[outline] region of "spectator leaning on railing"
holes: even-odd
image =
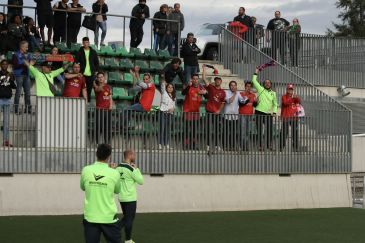
[[[52,71],[52,63],[46,61],[41,64],[41,71],[34,67],[35,62],[33,61],[27,62],[29,61],[24,61],[24,63],[29,69],[30,73],[34,76],[36,85],[36,94],[37,96],[46,97],[53,97],[57,94],[57,90],[54,85],[54,78],[61,74],[62,73],[68,68],[69,64],[69,63],[65,64],[64,67],[58,69],[54,71]]]
[[[100,145],[100,135],[103,134],[104,143],[110,144],[111,139],[112,119],[112,113],[111,111],[113,107],[112,90],[110,86],[106,83],[105,76],[104,72],[98,72],[96,76],[96,80],[94,83],[94,90],[96,98],[96,106],[95,127],[96,143]]]
[[[241,124],[241,130],[240,128],[241,133],[240,138],[241,136],[241,148],[244,150],[248,150],[249,146],[250,139],[249,134],[250,136],[250,125],[253,121],[254,109],[254,107],[256,103],[256,97],[255,93],[252,92],[252,82],[245,82],[245,90],[240,93],[241,97],[247,102],[240,102],[239,107],[239,112],[241,120],[240,122]]]
[[[246,11],[244,7],[240,7],[239,10],[238,16],[236,16],[233,21],[234,22],[239,22],[243,25],[247,27],[250,31],[246,35],[241,33],[241,35],[243,39],[248,41],[251,44],[253,44],[253,37],[252,28],[254,27],[253,24],[252,20],[250,16],[246,15]],[[247,31],[247,30],[243,32],[243,33]]]
[[[219,76],[214,78],[214,83],[209,82],[206,77],[206,68],[203,64],[203,72],[202,77],[205,84],[205,88],[207,92],[207,98],[206,109],[207,113],[206,122],[206,136],[207,141],[208,149],[213,151],[218,148],[219,144],[219,138],[222,133],[221,128],[220,113],[224,107],[226,95],[225,91],[221,88],[222,80]]]
[[[11,105],[12,89],[16,89],[15,79],[12,73],[8,72],[8,64],[7,60],[2,60],[1,62],[0,77],[0,112],[3,112],[3,140],[2,145],[8,147],[13,147],[11,146],[9,138],[10,138],[9,133],[10,115]]]
[[[158,49],[162,50],[166,48],[166,37],[169,33],[167,29],[167,22],[162,20],[167,20],[167,15],[168,5],[164,4],[160,6],[160,8],[159,12],[156,12],[153,18],[156,19],[161,19],[161,21],[157,20],[153,20],[154,41],[154,48],[157,52]]]
[[[298,106],[299,106],[301,102],[300,97],[295,94],[294,89],[294,85],[290,83],[287,87],[287,91],[285,95],[283,95],[281,100],[282,102],[281,109],[282,127],[280,139],[280,150],[283,150],[285,148],[286,142],[289,132],[289,126],[292,130],[291,136],[292,134],[292,144],[294,151],[298,151],[299,144],[298,119],[297,114],[298,110]]]
[[[81,93],[82,93],[82,97],[87,101],[87,93],[86,82],[84,77],[80,71],[80,64],[78,63],[73,63],[72,69],[72,73],[66,73],[65,76],[66,80],[65,81],[63,93],[63,97],[75,98],[79,98]]]
[[[53,30],[54,34],[53,37],[53,41],[54,45],[59,42],[66,42],[66,34],[67,18],[67,14],[68,6],[67,4],[68,0],[63,0],[58,2],[53,6],[53,10],[55,10],[53,15],[54,19],[54,25]],[[59,10],[61,11],[56,11]]]
[[[184,30],[185,24],[184,16],[180,9],[180,4],[175,2],[174,6],[174,10],[168,15],[168,19],[170,20],[177,21],[180,23],[180,30],[178,23],[174,22],[170,22],[166,24],[168,24],[168,29],[170,33],[168,41],[168,50],[171,56],[178,56],[178,49],[180,48],[179,37],[179,31],[181,35],[181,32]]]
[[[145,22],[145,19],[150,17],[150,13],[149,8],[146,4],[146,0],[139,0],[139,4],[137,4],[132,10],[132,11],[131,15],[136,18],[131,18],[129,27],[130,29],[130,33],[131,37],[130,46],[131,47],[137,48],[140,44],[142,42],[144,33],[143,30],[143,26]]]
[[[81,40],[83,45],[80,49],[76,55],[76,57],[75,62],[80,63],[81,71],[81,72],[84,76],[86,81],[87,91],[88,102],[90,102],[91,93],[93,86],[93,82],[95,78],[95,73],[98,71],[99,67],[99,59],[97,54],[95,50],[90,47],[89,37],[85,37]]]
[[[100,45],[101,47],[105,45],[104,41],[106,36],[107,30],[107,16],[105,15],[108,11],[108,6],[105,2],[105,0],[97,0],[92,6],[92,10],[95,16],[96,20],[97,23],[96,28],[94,35],[95,39],[94,40],[96,46],[98,46],[99,44],[99,27],[102,31]]]
[[[189,83],[184,89],[181,94],[185,96],[183,105],[184,119],[184,149],[197,149],[197,133],[199,128],[198,124],[200,117],[199,111],[203,96],[207,94],[206,90],[203,86],[199,84],[199,74],[193,74]]]
[[[31,109],[30,93],[31,85],[29,75],[29,68],[25,65],[25,61],[30,61],[31,59],[30,55],[28,52],[28,42],[22,41],[19,45],[19,50],[13,54],[12,61],[13,73],[15,77],[17,86],[16,91],[14,102],[14,112],[17,113],[19,112],[19,103],[22,90],[23,88],[24,92],[25,112],[30,113]]]
[[[273,136],[272,138],[273,126],[273,116],[276,116],[278,110],[277,97],[276,93],[272,89],[272,84],[270,80],[265,80],[263,86],[257,81],[258,74],[260,71],[257,67],[255,73],[253,76],[252,82],[254,87],[257,91],[257,105],[255,108],[256,120],[256,124],[258,131],[258,135],[259,145],[261,150],[266,148],[273,149],[272,142]],[[265,143],[264,145],[262,139],[263,131],[263,124],[265,127]]]
[[[79,4],[79,0],[73,0],[71,1],[73,2],[68,5],[68,11],[69,9],[67,20],[67,43],[68,47],[70,47],[72,42],[73,43],[77,43],[77,37],[79,33],[81,27],[82,15],[83,12],[86,12],[86,10],[83,6]]]
[[[53,25],[54,27],[54,21],[52,8],[51,4],[52,0],[34,0],[35,3],[36,1],[36,9],[38,17],[38,24],[40,28],[41,37],[42,37],[43,44],[47,44],[49,45],[51,44]],[[44,31],[45,26],[46,28],[47,26],[48,32],[47,40],[46,42]]]
[[[162,94],[160,108],[160,130],[159,149],[163,149],[164,145],[167,149],[171,148],[169,146],[169,140],[172,127],[171,122],[172,124],[173,115],[176,105],[176,91],[174,87],[171,83],[167,83],[162,78],[161,85],[161,92]]]
[[[181,59],[177,58],[173,58],[170,63],[166,64],[166,65],[163,70],[162,70],[160,75],[162,79],[164,79],[168,84],[173,83],[173,82],[177,75],[182,83],[184,83],[184,72],[182,68],[180,67],[181,63]]]

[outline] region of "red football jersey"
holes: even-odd
[[[110,86],[106,84],[104,84],[103,89],[104,90],[100,91],[99,92],[94,89],[94,90],[96,97],[96,108],[99,109],[110,109],[110,105],[112,92]]]
[[[148,83],[147,85],[147,89],[143,89],[142,92],[140,100],[140,103],[143,108],[146,112],[149,112],[151,109],[153,101],[155,94],[155,88],[156,90],[154,83]]]
[[[217,89],[214,85],[210,84],[206,87],[208,94],[207,96],[208,100],[206,106],[206,111],[211,113],[215,113],[218,112],[222,104],[225,103],[225,99],[226,95],[225,91],[222,89]]]
[[[254,93],[250,92],[249,92],[244,91],[240,93],[242,97],[246,97],[249,101],[246,105],[242,106],[239,107],[239,114],[246,115],[253,115],[254,113],[254,108],[253,103],[254,105],[255,99],[256,97]]]
[[[63,97],[77,98],[80,97],[80,94],[82,90],[86,88],[86,82],[84,77],[77,77],[70,79],[66,79],[63,93]]]

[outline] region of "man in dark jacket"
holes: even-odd
[[[251,17],[245,14],[245,9],[244,7],[240,7],[238,16],[235,17],[233,21],[235,22],[237,21],[247,26],[248,28],[247,34],[243,35],[243,38],[251,44],[255,43],[254,42],[254,33],[253,28],[254,26]]]
[[[86,12],[86,10],[83,6],[79,4],[79,0],[73,0],[71,1],[73,2],[68,5],[69,9],[67,21],[67,43],[68,47],[70,47],[72,42],[73,43],[77,43],[77,37],[80,30],[82,19],[82,12]]]
[[[53,13],[51,4],[52,0],[35,0],[33,1],[37,3],[36,7],[38,18],[38,25],[40,28],[41,35],[43,43],[50,45],[50,43],[52,36],[52,32],[54,24]],[[46,43],[44,32],[44,29],[47,25],[48,31],[48,39]]]
[[[84,37],[82,41],[83,45],[80,49],[76,55],[76,59],[75,61],[76,63],[80,63],[81,72],[84,76],[86,81],[87,91],[88,102],[90,102],[91,92],[93,87],[93,83],[95,79],[95,73],[98,71],[99,67],[99,60],[96,51],[90,47],[89,37]]]
[[[198,58],[197,56],[201,51],[195,43],[194,40],[194,34],[192,33],[188,33],[187,37],[186,42],[182,45],[181,54],[184,59],[184,67],[185,75],[184,86],[187,86],[190,81],[193,74],[199,73],[199,69]]]
[[[176,77],[177,75],[183,84],[184,82],[184,77],[182,68],[180,67],[181,63],[181,60],[178,58],[173,58],[170,64],[169,62],[164,68],[161,73],[161,78],[165,80],[167,84],[168,83],[172,83]]]
[[[16,88],[14,76],[12,74],[8,72],[8,63],[6,60],[2,60],[1,62],[0,77],[0,112],[3,112],[3,146],[12,147],[12,146],[9,141],[9,127],[11,104],[12,89]]]
[[[167,23],[168,22],[164,21],[153,20],[154,40],[154,48],[157,52],[158,49],[164,50],[166,46]],[[167,20],[167,15],[168,5],[164,4],[160,6],[160,11],[155,13],[154,17],[152,18],[157,19]]]
[[[53,33],[54,31],[53,41],[54,45],[59,42],[66,42],[66,30],[67,18],[67,14],[64,10],[68,10],[68,6],[67,4],[68,0],[64,0],[57,2],[53,7],[54,13],[53,18],[54,16],[54,24]],[[57,11],[57,10],[61,10],[62,11]]]
[[[15,5],[20,7],[8,7],[8,11],[7,15],[8,21],[9,22],[15,14],[23,16],[23,0],[8,0],[8,5]]]
[[[131,15],[136,18],[132,18],[130,21],[130,27],[129,25],[131,37],[130,47],[135,47],[135,48],[139,46],[143,39],[144,32],[143,31],[143,26],[145,22],[145,19],[150,17],[149,7],[146,4],[146,0],[139,0],[139,4],[136,5],[133,9]]]
[[[174,22],[169,22],[168,25],[168,32],[170,33],[169,38],[168,44],[168,48],[170,55],[174,56],[178,56],[179,42],[179,35],[183,30],[185,25],[184,16],[182,12],[180,10],[180,4],[175,2],[174,7],[174,11],[172,12],[168,15],[168,19],[171,20],[178,21],[180,24],[180,30],[178,23]]]

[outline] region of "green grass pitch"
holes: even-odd
[[[167,213],[137,214],[134,229],[134,240],[138,243],[185,243],[189,242],[210,243],[277,243],[290,243],[346,243],[365,242],[365,210],[348,208],[330,209],[292,210],[262,211],[232,212],[192,213]],[[0,217],[0,243],[78,243],[83,242],[82,216],[32,216]]]

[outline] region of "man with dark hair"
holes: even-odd
[[[112,94],[112,90],[110,86],[106,82],[105,76],[104,72],[98,72],[96,76],[96,80],[93,85],[96,98],[96,119],[95,123],[96,141],[99,145],[100,141],[100,135],[103,134],[104,143],[110,143],[112,134],[112,111],[113,105]]]
[[[184,83],[184,78],[183,69],[180,67],[181,63],[181,59],[177,58],[173,58],[170,63],[167,64],[164,68],[161,73],[161,78],[165,80],[167,84],[168,83],[172,83],[176,77],[177,76],[178,76],[181,82]]]
[[[140,171],[135,164],[136,156],[135,152],[132,150],[125,150],[124,153],[124,159],[123,163],[119,164],[117,168],[116,168],[120,175],[121,191],[119,195],[120,204],[123,212],[123,218],[121,224],[125,229],[125,243],[135,243],[132,239],[132,229],[137,207],[137,194],[136,185],[143,185],[144,179]]]
[[[132,11],[131,15],[136,18],[132,18],[130,21],[130,25],[129,25],[131,37],[130,47],[132,47],[137,48],[140,44],[142,42],[144,33],[143,30],[143,26],[145,22],[145,19],[150,17],[150,13],[149,8],[146,4],[146,0],[139,0],[139,4],[137,4],[132,10]]]
[[[84,77],[80,71],[80,64],[78,63],[74,63],[72,69],[72,73],[66,73],[65,76],[66,80],[65,81],[63,93],[63,97],[75,98],[79,98],[82,91],[82,93],[83,98],[87,101],[87,93],[86,82]]]
[[[121,232],[120,221],[117,216],[118,211],[117,206],[114,200],[114,194],[119,194],[121,190],[120,175],[117,170],[110,168],[108,165],[111,155],[112,150],[110,145],[104,144],[99,144],[96,154],[97,160],[94,164],[84,167],[81,174],[80,183],[80,188],[85,192],[84,209],[84,218],[83,220],[85,243],[99,243],[102,233],[109,243],[120,243],[121,239]]]
[[[179,43],[179,34],[184,30],[185,24],[184,16],[180,9],[180,7],[181,7],[179,3],[175,3],[174,6],[174,10],[168,15],[168,19],[171,20],[178,21],[180,24],[180,30],[178,23],[174,22],[169,22],[168,25],[168,30],[170,34],[169,36],[168,45],[168,50],[171,56],[178,56],[178,52],[180,44]]]
[[[202,100],[203,96],[207,94],[207,92],[203,85],[199,84],[199,74],[192,74],[190,83],[183,89],[182,93],[185,97],[183,105],[184,119],[185,120],[184,125],[184,149],[197,149],[197,134],[199,127],[200,114],[199,113]]]
[[[277,49],[279,49],[281,60],[280,60],[282,64],[285,64],[286,54],[285,56],[287,45],[287,34],[286,32],[287,28],[290,24],[286,19],[282,18],[281,19],[281,15],[280,11],[276,11],[275,14],[275,18],[271,19],[268,24],[267,26],[266,35],[266,41],[270,43],[270,35],[271,37],[271,56],[274,60],[278,60],[277,57]]]
[[[207,97],[206,109],[207,113],[206,120],[207,121],[206,126],[206,131],[208,150],[212,150],[218,149],[219,144],[218,143],[221,132],[221,126],[219,116],[223,108],[224,108],[226,95],[225,91],[221,88],[222,80],[219,76],[214,78],[214,83],[209,82],[206,77],[206,68],[203,64],[203,80],[205,83],[205,88],[208,92],[206,97]],[[214,147],[209,147],[212,145]]]
[[[251,17],[245,14],[245,9],[244,7],[240,7],[239,10],[238,16],[234,17],[234,22],[238,21],[239,22],[250,28],[253,28],[253,25]]]
[[[15,113],[19,113],[19,103],[21,94],[24,89],[24,94],[25,112],[30,113],[31,109],[30,93],[31,85],[29,75],[29,70],[24,61],[31,61],[30,55],[28,52],[28,46],[29,48],[28,42],[22,41],[19,45],[19,50],[13,54],[12,60],[13,72],[16,82],[17,86],[14,101],[14,105]]]
[[[98,56],[95,50],[90,47],[89,37],[85,37],[81,40],[83,45],[80,49],[76,55],[75,62],[80,63],[81,72],[84,76],[86,81],[87,91],[88,102],[90,102],[91,92],[93,87],[93,83],[95,79],[95,73],[98,71],[99,67],[99,61]]]
[[[50,45],[52,37],[52,31],[54,24],[53,13],[51,4],[52,0],[35,0],[33,1],[37,3],[36,7],[38,18],[38,25],[40,28],[41,35],[43,43],[46,44]],[[44,31],[45,26],[47,27],[48,31],[48,39],[46,43]]]
[[[2,145],[8,147],[12,147],[12,146],[9,141],[10,136],[9,135],[10,116],[11,104],[12,89],[16,89],[15,79],[13,75],[8,71],[8,61],[6,60],[2,60],[1,62],[0,73],[0,112],[3,112],[3,140]]]
[[[199,73],[199,69],[198,56],[197,56],[201,51],[195,43],[194,38],[194,34],[192,33],[188,33],[187,36],[186,42],[182,45],[181,54],[184,60],[184,65],[185,79],[184,86],[185,88],[188,84],[192,75],[192,74]]]

